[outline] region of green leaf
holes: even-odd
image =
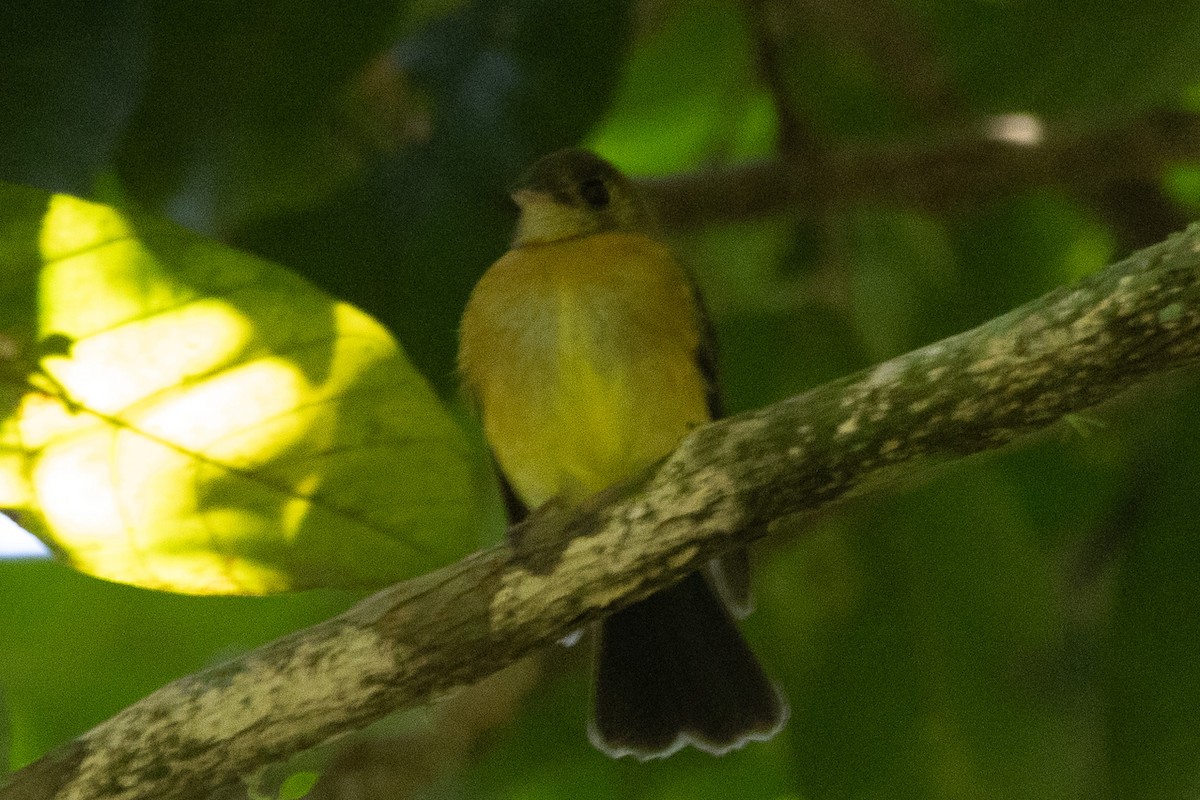
[[[298,772],[288,777],[284,782],[279,791],[279,800],[299,800],[307,795],[312,789],[320,777],[318,773],[312,772]]]
[[[77,568],[99,577],[148,587],[195,593],[262,593],[319,586],[370,587],[425,571],[469,550],[468,520],[473,504],[466,450],[459,431],[385,329],[362,312],[328,297],[279,267],[212,243],[164,222],[65,196],[0,185],[1,294],[9,303],[8,356],[0,373],[6,417],[0,431],[0,503],[19,511],[19,520]]]

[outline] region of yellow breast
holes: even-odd
[[[606,233],[510,250],[489,269],[472,294],[462,321],[459,364],[465,384],[479,405],[486,437],[517,495],[532,508],[557,495],[574,501],[632,475],[671,451],[688,430],[708,419],[704,380],[696,364],[700,322],[694,296],[685,274],[667,248],[648,237],[629,233]]]

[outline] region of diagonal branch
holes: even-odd
[[[191,798],[235,785],[242,775],[401,708],[420,704],[487,676],[540,646],[669,584],[723,550],[762,534],[770,521],[820,508],[896,468],[927,457],[960,457],[1001,445],[1106,399],[1146,376],[1200,362],[1200,225],[1069,287],[1062,288],[980,327],[782,402],[696,430],[662,464],[635,483],[607,493],[576,513],[551,506],[513,531],[515,544],[500,544],[431,574],[381,591],[340,616],[273,642],[224,665],[175,681],[72,742],[12,776],[0,798]]]

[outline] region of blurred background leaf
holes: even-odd
[[[337,5],[309,0],[263,5],[21,0],[0,10],[0,178],[152,212],[277,263],[384,323],[450,408],[460,410],[453,365],[457,320],[474,280],[505,249],[515,215],[504,189],[538,154],[582,141],[633,173],[695,180],[765,158],[778,176],[803,164],[792,200],[739,216],[737,196],[671,235],[707,294],[722,344],[725,395],[732,411],[760,406],[983,321],[1170,233],[1200,209],[1200,10],[1183,0],[1025,3],[966,0],[611,0],[585,5],[537,0],[420,0]],[[1200,792],[1200,638],[1197,634],[1197,374],[1163,377],[1034,441],[987,457],[900,477],[895,486],[809,520],[785,521],[759,552],[758,609],[746,629],[793,703],[793,721],[778,739],[716,760],[692,752],[646,765],[607,761],[586,743],[588,645],[557,651],[443,704],[372,729],[279,771],[322,773],[311,796],[517,798],[1189,798]],[[103,584],[46,561],[0,564],[0,678],[11,710],[12,763],[24,763],[168,680],[332,611],[350,598],[324,593],[262,599],[183,598]],[[38,247],[13,221],[45,214],[44,194],[9,195],[0,218],[0,262],[13,276],[0,295],[12,331],[39,330]],[[472,476],[492,504],[472,517],[497,537],[502,517],[476,435]],[[822,182],[823,170],[850,165],[848,185]],[[999,135],[1003,119],[1022,123],[1021,141]],[[5,388],[0,400],[9,417],[22,392]],[[365,556],[378,571],[396,568],[376,549]],[[32,346],[11,333],[0,349]],[[991,163],[1009,168],[976,180]]]

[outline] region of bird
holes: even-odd
[[[486,270],[471,293],[460,324],[458,368],[464,390],[476,408],[499,477],[510,525],[549,501],[576,506],[593,494],[636,475],[669,454],[689,431],[722,415],[713,330],[696,286],[659,234],[651,207],[637,186],[609,162],[588,150],[569,148],[542,157],[516,182],[511,195],[520,210],[510,248]],[[790,715],[787,701],[740,633],[735,617],[749,612],[749,560],[744,550],[725,555],[675,584],[608,616],[599,625],[594,663],[592,714],[587,727],[590,742],[610,757],[662,758],[688,745],[716,755],[773,737]]]

